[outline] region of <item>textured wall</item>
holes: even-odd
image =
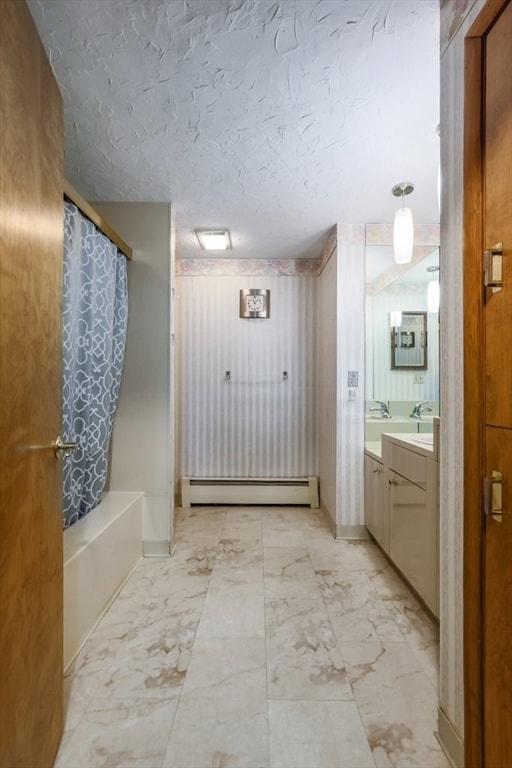
[[[170,205],[162,203],[93,203],[134,250],[133,260],[128,266],[129,314],[125,365],[113,435],[109,489],[116,491],[143,490],[147,501],[144,522],[144,545],[146,555],[168,553],[172,521],[173,500],[171,492],[172,437],[172,361],[170,299],[174,271],[173,252],[171,248],[172,214]]]
[[[179,276],[177,287],[177,306],[180,317],[179,346],[178,350],[181,381],[181,452],[180,475],[185,476],[302,476],[317,473],[316,430],[314,403],[317,277],[214,275],[205,276]],[[269,319],[239,319],[239,292],[241,288],[265,288],[271,290],[271,315]],[[226,370],[231,371],[231,382],[224,381]],[[288,371],[288,381],[282,381],[282,371]]]

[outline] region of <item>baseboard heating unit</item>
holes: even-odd
[[[183,477],[181,483],[182,507],[189,507],[195,504],[201,505],[220,504],[249,505],[307,505],[313,508],[319,508],[318,485],[316,477],[293,478],[213,478]]]

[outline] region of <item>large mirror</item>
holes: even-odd
[[[392,245],[374,245],[367,242],[366,249],[366,388],[367,414],[373,418],[380,418],[380,412],[369,412],[376,400],[387,403],[391,415],[408,419],[416,403],[427,401],[429,418],[438,414],[439,394],[439,315],[435,308],[428,306],[429,283],[439,280],[439,247],[433,245],[415,246],[413,261],[405,265],[395,265]]]

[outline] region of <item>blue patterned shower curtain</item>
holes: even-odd
[[[65,458],[63,469],[63,519],[65,529],[92,510],[98,503],[107,478],[109,444],[120,386],[125,347],[128,307],[126,258],[108,238],[70,202],[65,201],[64,223],[63,360],[63,438],[65,442],[80,442],[79,451]]]

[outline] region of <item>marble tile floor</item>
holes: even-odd
[[[65,732],[54,768],[306,768],[450,768],[436,738],[438,631],[433,622],[372,541],[334,541],[321,511],[300,507],[207,507],[176,511],[175,545],[171,559],[145,559],[131,576],[69,670],[65,682],[67,712]]]

